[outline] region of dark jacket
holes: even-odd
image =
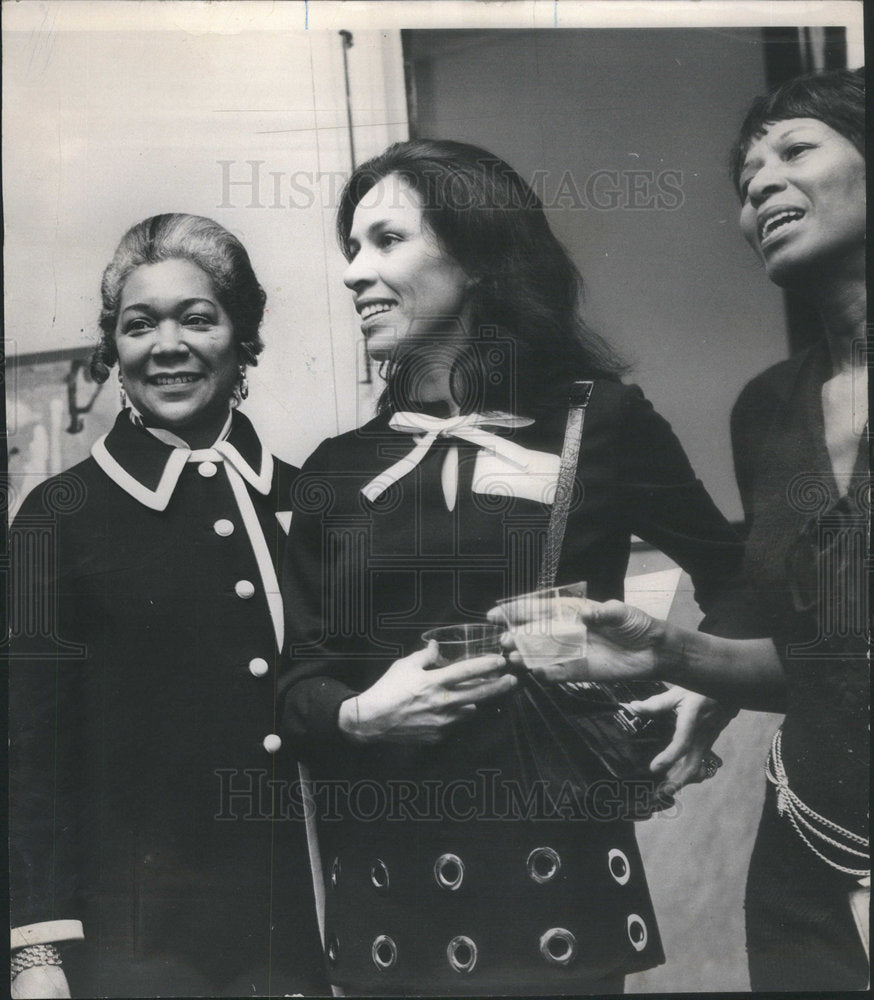
[[[236,413],[227,439],[197,462],[133,424],[126,410],[86,461],[38,486],[22,504],[11,533],[15,588],[11,659],[11,846],[13,926],[76,918],[84,924],[85,944],[66,950],[73,995],[130,995],[243,992],[321,991],[317,937],[303,826],[257,793],[272,779],[296,779],[293,757],[286,748],[270,754],[262,741],[277,730],[275,687],[278,646],[271,612],[281,633],[281,612],[273,566],[285,536],[275,514],[286,508],[295,470],[266,453],[248,419]]]
[[[500,598],[534,589],[551,506],[509,469],[492,474],[490,492],[473,492],[472,484],[484,452],[460,441],[457,504],[449,511],[441,485],[443,455],[456,441],[439,439],[420,465],[371,503],[360,489],[412,449],[413,438],[390,428],[384,415],[363,427],[322,444],[309,459],[294,486],[294,520],[283,568],[287,642],[283,666],[283,736],[289,738],[323,785],[321,838],[327,890],[327,941],[332,980],[352,990],[432,992],[580,992],[604,975],[650,967],[663,956],[631,824],[598,817],[575,823],[516,815],[502,782],[521,788],[514,741],[519,738],[510,701],[484,708],[437,747],[390,743],[353,747],[340,736],[336,721],[340,703],[372,685],[394,660],[423,647],[421,632],[437,625],[478,620]],[[589,404],[558,582],[587,581],[592,598],[621,597],[632,533],[668,553],[692,574],[700,604],[707,606],[738,565],[741,547],[694,474],[674,434],[637,388],[599,381]],[[559,411],[553,419],[499,434],[556,466],[567,414]],[[567,964],[542,956],[541,935],[557,927],[571,932],[579,947]],[[478,950],[475,969],[460,974],[447,960],[447,948],[458,936],[471,938]],[[559,854],[560,872],[538,883],[526,868],[531,852],[547,847]],[[451,890],[436,880],[434,864],[447,853],[461,860],[465,873],[461,886]],[[396,944],[398,958],[387,968],[380,958],[384,934]],[[502,787],[498,804],[484,801],[490,780]],[[454,786],[462,796],[452,802],[439,797]],[[332,786],[347,798],[331,800]],[[380,885],[384,865],[390,885]]]

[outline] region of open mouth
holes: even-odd
[[[375,316],[388,311],[393,307],[394,302],[389,300],[381,300],[379,301],[373,301],[365,304],[359,308],[359,313],[362,323]]]
[[[802,218],[805,213],[801,210],[787,207],[768,214],[758,221],[759,242],[763,244],[776,234]]]
[[[149,384],[162,387],[189,384],[200,380],[203,376],[196,374],[184,373],[178,374],[170,374],[150,376],[148,379]]]

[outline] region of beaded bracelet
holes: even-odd
[[[11,957],[10,970],[12,979],[27,968],[42,966],[62,966],[62,960],[59,952],[55,944],[49,944],[28,945],[16,950]]]

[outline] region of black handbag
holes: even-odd
[[[588,817],[604,819],[644,819],[674,801],[664,788],[664,781],[649,770],[650,761],[671,742],[675,726],[673,712],[649,718],[631,712],[622,703],[649,697],[668,689],[661,681],[545,683],[523,668],[511,697],[517,757],[525,785],[541,787],[554,807],[582,809]],[[569,411],[555,495],[537,589],[554,586],[574,485],[586,408],[593,392],[593,382],[583,381],[571,385]]]

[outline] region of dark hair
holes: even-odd
[[[478,337],[482,354],[490,353],[482,332],[490,329],[512,345],[512,371],[505,371],[503,399],[494,370],[489,376],[479,364],[478,406],[507,408],[532,415],[566,404],[566,386],[576,378],[604,378],[616,381],[625,367],[607,344],[588,329],[580,316],[582,279],[574,263],[551,231],[538,196],[505,161],[481,148],[455,141],[419,139],[395,144],[354,170],[342,194],[337,217],[337,235],[346,257],[350,256],[349,236],[356,206],[373,186],[388,175],[399,175],[421,199],[425,222],[444,250],[456,260],[472,280],[471,296],[472,328],[468,333],[474,347]],[[402,407],[403,362],[396,351],[385,370],[387,386],[379,402],[380,412]],[[512,399],[507,398],[506,383],[512,382]]]
[[[212,281],[216,294],[231,320],[241,361],[245,364],[257,365],[257,355],[264,349],[259,330],[267,297],[256,278],[246,250],[237,237],[211,219],[188,214],[172,213],[154,216],[136,224],[124,235],[103,275],[101,285],[102,306],[99,323],[103,333],[91,359],[91,373],[97,383],[107,381],[110,367],[118,361],[115,337],[119,305],[124,284],[137,267],[173,259],[186,259],[201,268]]]
[[[795,118],[812,118],[820,120],[852,143],[861,154],[865,157],[865,92],[864,69],[853,70],[842,69],[825,72],[806,74],[789,80],[753,101],[742,124],[738,137],[730,153],[730,176],[739,193],[739,179],[749,147],[769,126],[779,121]]]

